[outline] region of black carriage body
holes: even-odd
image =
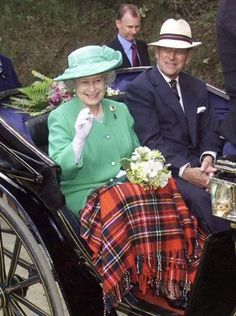
[[[0,202],[3,198],[23,220],[33,233],[38,243],[40,243],[48,254],[49,259],[55,274],[55,278],[59,283],[70,314],[75,316],[82,315],[103,315],[103,311],[102,290],[96,274],[87,267],[85,255],[78,250],[85,246],[77,244],[83,242],[79,237],[79,226],[77,221],[64,204],[64,200],[59,190],[57,179],[59,168],[51,161],[26,142],[13,130],[1,120],[0,153],[0,170],[3,174],[0,177]],[[31,163],[32,170],[26,169],[24,163]],[[45,176],[45,179],[40,179],[40,174]],[[22,162],[17,158],[23,158]]]
[[[40,117],[33,118],[27,124],[37,148],[24,140],[0,118],[0,209],[6,198],[11,207],[23,220],[33,233],[37,242],[43,245],[55,275],[55,279],[58,281],[71,316],[96,316],[103,315],[102,289],[100,285],[100,278],[92,266],[90,254],[84,242],[79,235],[79,223],[71,212],[66,208],[63,197],[60,192],[58,179],[60,172],[60,168],[42,152],[38,148],[47,148],[47,115]],[[236,300],[236,264],[234,242],[232,237],[233,233],[229,232],[211,235],[207,240],[197,278],[191,294],[190,300],[184,315],[189,316],[235,316],[233,311]],[[117,308],[125,312],[132,312],[136,315],[145,316],[178,316],[178,312],[169,311],[132,298],[126,302],[122,302]],[[218,112],[219,119],[222,119],[227,109],[228,97],[223,93],[208,85],[210,100]],[[145,70],[140,68],[136,71],[132,70],[118,71],[116,84],[113,88],[123,90],[122,85],[126,79],[125,87],[139,72]]]

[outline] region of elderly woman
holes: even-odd
[[[120,65],[122,61],[121,53],[105,46],[88,46],[78,49],[71,53],[68,58],[69,68],[60,76],[54,79],[58,81],[74,80],[76,95],[69,101],[62,104],[50,113],[48,121],[49,133],[49,154],[61,167],[61,189],[65,196],[67,205],[81,222],[81,235],[87,242],[93,253],[93,262],[103,279],[105,310],[116,304],[136,284],[144,294],[150,290],[167,298],[171,305],[184,305],[197,268],[204,239],[197,228],[196,219],[190,216],[187,208],[176,188],[174,180],[170,179],[166,187],[160,189],[148,190],[137,184],[133,184],[121,177],[121,159],[130,156],[139,143],[138,139],[133,129],[133,120],[125,104],[104,98],[106,90],[106,80],[109,72]]]

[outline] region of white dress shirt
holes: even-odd
[[[183,112],[185,112],[183,102],[180,85],[179,84],[179,76],[178,76],[175,78],[176,82],[176,86],[179,96],[179,101],[181,108],[182,106]],[[217,153],[212,151],[206,151],[201,155],[200,160],[200,164],[204,155],[211,155],[213,157],[213,161],[215,162]],[[185,169],[186,169],[186,167],[190,166],[190,163],[187,163],[179,168],[179,176],[182,177]],[[171,79],[161,72],[161,71],[158,65],[157,66],[157,67],[159,71],[165,80],[169,85],[170,87],[170,83]]]

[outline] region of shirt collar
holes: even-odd
[[[169,84],[169,83],[172,79],[166,76],[160,69],[158,65],[157,66],[157,67],[159,71],[167,83]],[[175,79],[177,83],[178,86],[179,83],[179,74]]]
[[[130,49],[133,42],[128,41],[128,40],[123,37],[118,33],[118,39],[123,47],[125,49],[123,50],[127,50]]]

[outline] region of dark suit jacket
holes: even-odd
[[[25,138],[30,142],[32,142],[29,132],[26,127],[24,122],[29,118],[28,114],[16,109],[5,107],[3,106],[7,103],[11,101],[7,97],[0,100],[0,117],[2,118]],[[10,59],[4,55],[0,55],[0,91],[4,91],[21,87],[21,84],[18,79],[17,75],[15,71],[12,63]]]
[[[144,41],[140,40],[136,40],[137,50],[138,48],[138,53],[140,58],[141,66],[150,66],[150,61],[148,49],[147,45]],[[106,45],[116,50],[118,50],[122,53],[123,61],[122,65],[118,67],[121,68],[125,68],[132,67],[131,63],[130,63],[128,58],[119,40],[118,41],[118,37],[117,37],[109,44]]]
[[[0,91],[4,91],[7,90],[21,87],[21,85],[19,81],[16,73],[12,64],[11,60],[7,57],[3,55],[0,55]]]
[[[217,17],[217,37],[218,49],[223,69],[226,90],[230,97],[230,112],[223,121],[221,127],[222,133],[225,137],[228,140],[236,146],[236,22],[236,1],[228,0],[220,0],[219,3],[219,7]]]
[[[221,148],[221,141],[219,135],[219,131],[218,122],[213,107],[209,105],[206,85],[200,80],[184,72],[180,73],[179,78],[180,87],[185,110],[185,115],[178,100],[168,84],[155,66],[155,67],[142,73],[135,78],[129,85],[126,92],[125,101],[135,121],[135,129],[142,145],[146,145],[152,149],[157,149],[161,151],[165,157],[168,163],[171,163],[174,174],[178,174],[180,167],[190,162],[193,167],[199,165],[199,159],[202,153],[206,151],[220,152]]]

